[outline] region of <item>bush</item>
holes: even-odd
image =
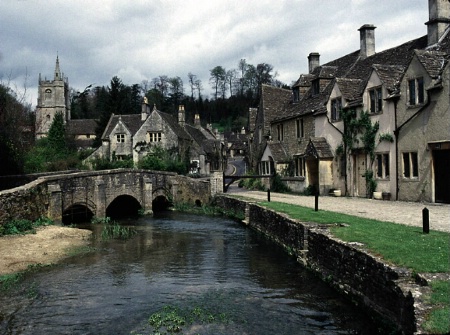
[[[286,193],[291,191],[289,187],[286,184],[285,185],[281,179],[280,175],[276,174],[272,180],[271,190],[275,192]]]

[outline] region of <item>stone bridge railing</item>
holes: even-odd
[[[214,178],[210,180],[194,179],[167,172],[127,169],[112,170],[77,172],[43,176],[25,185],[11,189],[0,191],[0,224],[12,219],[22,218],[34,220],[40,217],[48,217],[58,222],[62,220],[62,214],[72,206],[86,206],[96,217],[103,217],[109,205],[119,196],[128,196],[135,199],[144,211],[151,211],[153,201],[158,197],[164,197],[174,203],[209,204],[212,191],[211,185],[219,184]]]

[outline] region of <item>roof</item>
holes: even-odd
[[[155,112],[159,114],[162,118],[172,129],[177,136],[178,138],[185,139],[191,139],[191,138],[187,132],[180,126],[176,118],[173,116],[169,114],[162,112],[158,110],[154,109],[151,113]]]
[[[283,143],[277,143],[269,142],[268,141],[267,146],[270,150],[273,158],[275,162],[289,162],[290,160],[289,156],[286,150],[282,144]]]
[[[329,158],[333,158],[334,156],[332,152],[331,148],[326,139],[322,137],[312,137],[306,148],[305,153],[306,156],[313,156],[316,158],[322,159]]]
[[[448,61],[449,54],[439,51],[416,50],[415,53],[419,61],[424,67],[430,76],[430,77],[434,79],[440,76],[442,72]]]
[[[343,98],[347,101],[354,101],[358,99],[360,95],[359,95],[361,84],[362,86],[362,80],[358,79],[342,78],[336,78],[336,83],[338,86]]]
[[[71,135],[95,135],[95,131],[97,126],[97,121],[94,119],[71,119],[73,120],[68,120],[66,125],[67,133]]]
[[[137,132],[142,125],[144,121],[141,120],[141,114],[136,114],[118,115],[112,114],[109,121],[107,126],[102,136],[102,138],[108,138],[115,126],[121,121],[126,127],[130,132],[132,136]]]
[[[399,87],[401,79],[407,67],[400,65],[394,65],[374,64],[372,67],[390,94],[392,94],[399,91]]]

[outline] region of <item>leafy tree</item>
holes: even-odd
[[[180,158],[180,157],[177,153],[177,148],[173,148],[173,150],[166,150],[159,146],[152,146],[150,151],[147,156],[140,160],[138,167],[142,169],[152,170],[159,171],[166,171],[175,172],[179,174],[187,174],[189,166],[188,162]]]

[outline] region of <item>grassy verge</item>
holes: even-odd
[[[284,213],[295,219],[306,222],[312,222],[329,225],[332,234],[343,241],[363,243],[370,253],[381,257],[388,262],[399,266],[408,268],[417,273],[450,273],[450,234],[444,232],[432,231],[428,234],[423,234],[421,228],[391,223],[322,210],[317,212],[310,208],[275,202],[261,202],[260,204],[275,211]],[[431,333],[440,334],[450,333],[450,281],[436,281],[431,283],[432,294],[429,300],[432,310],[427,321],[424,325],[425,329]]]
[[[385,260],[396,265],[408,268],[416,272],[423,272],[438,273],[450,271],[450,252],[449,248],[450,234],[444,232],[432,231],[428,234],[423,234],[420,228],[369,219],[327,211],[320,211],[316,212],[310,208],[275,202],[262,202],[261,204],[276,211],[286,213],[292,218],[307,222],[313,222],[330,225],[330,229],[334,236],[348,242],[361,242],[373,254],[380,256]]]

